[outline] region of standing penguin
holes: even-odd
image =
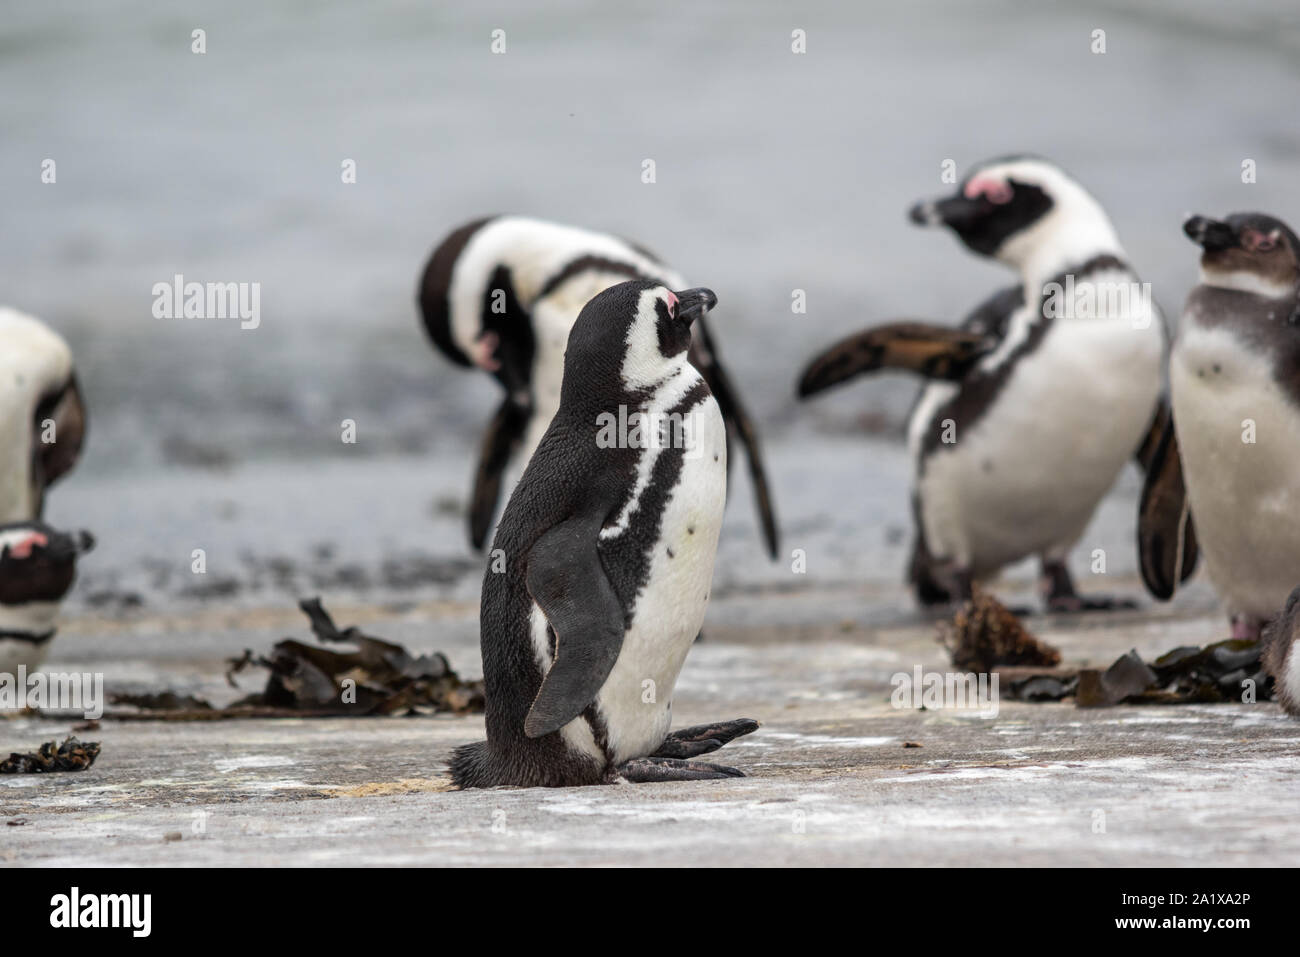
[[[583,305],[602,290],[629,279],[648,279],[679,289],[683,279],[644,249],[610,235],[524,217],[498,216],[473,221],[452,232],[433,252],[420,283],[419,302],[426,331],[437,348],[457,365],[480,368],[494,376],[506,393],[484,436],[471,494],[469,529],[472,546],[480,549],[489,537],[505,472],[511,462],[527,463],[559,406],[566,340]],[[696,323],[688,357],[710,387],[729,428],[736,430],[746,450],[764,540],[773,558],[778,550],[776,523],[755,429],[719,358],[703,320]]]
[[[73,585],[77,557],[93,547],[93,540],[88,533],[66,534],[38,521],[0,524],[0,674],[15,674],[19,665],[33,670],[42,663],[56,631],[56,620],[59,603]]]
[[[1201,283],[1190,292],[1171,355],[1169,375],[1173,419],[1165,429],[1145,485],[1139,513],[1139,552],[1143,578],[1154,596],[1168,600],[1176,588],[1175,568],[1189,574],[1199,549],[1204,555],[1209,575],[1232,616],[1234,638],[1258,639],[1263,622],[1281,607],[1300,576],[1300,298],[1300,239],[1283,221],[1258,213],[1239,213],[1221,221],[1193,215],[1184,225],[1184,232],[1201,247]]]
[[[1122,602],[1076,593],[1065,560],[1128,458],[1151,446],[1148,438],[1158,409],[1165,330],[1145,284],[1140,284],[1102,207],[1080,184],[1043,158],[1013,157],[976,166],[952,197],[916,204],[910,215],[915,224],[948,226],[970,250],[1018,270],[1021,284],[1000,291],[976,308],[957,329],[920,322],[900,322],[873,328],[830,347],[809,364],[798,387],[800,397],[810,396],[865,372],[891,368],[918,373],[928,380],[911,415],[907,436],[913,464],[912,502],[917,535],[908,575],[921,604],[969,599],[973,582],[1027,556],[1040,557],[1042,589],[1049,611],[1113,608]]]
[[[70,470],[78,458],[84,438],[86,415],[68,346],[62,338],[37,319],[12,309],[0,307],[0,523],[35,519],[41,515],[47,488]]]
[[[743,776],[734,769],[682,760],[712,751],[758,725],[748,718],[669,733],[674,683],[704,618],[726,494],[726,443],[723,417],[704,377],[687,359],[693,324],[717,302],[711,290],[692,289],[676,293],[652,280],[622,282],[597,294],[583,307],[568,337],[559,407],[506,506],[492,545],[493,558],[485,575],[480,607],[488,741],[456,748],[450,767],[458,787],[560,786]]]

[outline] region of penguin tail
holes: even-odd
[[[797,388],[798,397],[806,398],[860,375],[886,369],[914,372],[930,379],[953,381],[962,379],[980,358],[996,347],[996,339],[971,331],[917,321],[900,321],[875,327],[841,340],[819,354],[806,367]]]
[[[455,747],[450,764],[450,772],[455,788],[462,789],[492,786],[498,782],[490,779],[490,757],[487,740]]]

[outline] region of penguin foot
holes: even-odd
[[[1063,559],[1042,557],[1040,587],[1048,613],[1073,613],[1089,611],[1112,611],[1137,609],[1138,605],[1134,600],[1101,595],[1089,596],[1079,595],[1075,590],[1072,578]]]
[[[745,718],[684,728],[669,734],[659,748],[651,757],[656,758],[682,759],[694,757],[715,751],[736,738],[753,732],[761,726],[756,720]]]
[[[693,763],[687,761],[661,757],[648,757],[629,760],[617,768],[618,775],[630,783],[646,783],[746,777],[739,769],[703,762]]]
[[[1131,599],[1102,595],[1086,596],[1072,594],[1049,596],[1046,600],[1047,612],[1058,613],[1073,613],[1089,611],[1114,611],[1133,610],[1139,607],[1137,602]]]

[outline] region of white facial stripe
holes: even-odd
[[[975,178],[1027,183],[1039,186],[1052,196],[1070,198],[1079,193],[1093,199],[1082,186],[1057,167],[1049,163],[1032,159],[1026,159],[1007,162],[983,168],[977,173]]]
[[[977,175],[1038,185],[1053,199],[1053,206],[1049,212],[1024,230],[1009,237],[998,251],[997,258],[1021,271],[1028,288],[1040,288],[1043,283],[1070,266],[1076,266],[1100,253],[1112,253],[1122,259],[1126,258],[1110,220],[1097,200],[1078,183],[1053,165],[1037,160],[1027,159],[998,164],[981,170]]]
[[[670,359],[665,358],[659,348],[657,303],[663,298],[664,288],[643,290],[639,296],[636,319],[629,325],[625,341],[624,359],[620,372],[624,387],[630,390],[654,388],[682,363],[678,358]]]
[[[451,280],[449,298],[453,340],[469,356],[481,330],[481,313],[485,288],[493,271],[500,265],[509,269],[516,296],[525,308],[530,308],[546,284],[569,263],[586,255],[629,263],[647,275],[672,279],[669,271],[635,250],[625,241],[610,235],[525,217],[507,216],[488,223],[473,235],[456,261]],[[612,276],[608,285],[627,280],[627,276]],[[585,299],[574,311],[574,320]]]

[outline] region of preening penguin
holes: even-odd
[[[965,178],[954,196],[915,205],[910,215],[917,224],[947,226],[974,253],[996,259],[1020,273],[1020,284],[998,292],[972,311],[958,328],[911,321],[883,325],[841,341],[811,360],[797,390],[805,398],[864,373],[885,369],[911,371],[927,379],[909,420],[908,439],[913,465],[913,511],[917,535],[908,577],[923,605],[969,598],[972,582],[1030,555],[1041,558],[1043,592],[1050,611],[1115,607],[1112,599],[1077,595],[1065,561],[1127,460],[1154,443],[1147,440],[1158,408],[1165,330],[1145,284],[1139,282],[1102,207],[1081,185],[1045,159],[1018,157],[982,163]]]
[[[12,309],[0,307],[0,522],[14,522],[40,517],[47,488],[70,470],[80,454],[86,426],[86,413],[74,370],[70,349],[62,338],[37,319]]]
[[[489,537],[505,473],[512,462],[527,463],[559,406],[566,340],[582,307],[597,293],[617,283],[635,279],[653,280],[675,289],[686,285],[679,275],[643,249],[614,236],[524,217],[500,216],[473,221],[452,232],[435,250],[420,281],[419,300],[425,328],[435,346],[454,363],[487,371],[499,382],[506,393],[483,438],[469,508],[470,541],[480,549]],[[703,320],[696,321],[688,357],[710,387],[727,424],[745,446],[763,537],[773,558],[778,550],[776,524],[755,428],[725,370]]]
[[[93,547],[93,540],[87,532],[66,535],[37,520],[0,524],[0,673],[14,674],[20,665],[33,670],[43,662],[56,630],[56,619],[59,603],[72,586],[77,558]]]
[[[44,659],[55,632],[59,603],[73,583],[77,556],[93,545],[89,534],[66,535],[40,522],[47,489],[75,465],[84,439],[86,414],[68,346],[62,338],[37,319],[12,309],[0,307],[0,672],[12,674],[19,665],[35,669]]]
[[[1282,606],[1300,576],[1300,304],[1300,239],[1283,221],[1260,213],[1239,213],[1221,221],[1194,215],[1183,225],[1187,236],[1202,247],[1201,282],[1189,295],[1170,358],[1170,391],[1173,419],[1166,428],[1144,490],[1139,517],[1139,549],[1143,579],[1156,598],[1169,599],[1176,589],[1175,567],[1188,574],[1200,549],[1211,579],[1232,615],[1234,637],[1258,639],[1263,622]]]
[[[692,326],[717,300],[707,288],[673,292],[656,281],[635,280],[601,291],[583,307],[568,337],[559,407],[507,503],[491,551],[504,557],[504,569],[490,561],[481,592],[481,641],[485,682],[487,741],[459,747],[450,765],[458,787],[587,785],[618,780],[651,781],[741,776],[734,769],[682,760],[712,751],[758,725],[747,718],[669,733],[674,682],[704,619],[726,493],[726,446],[723,416],[702,373],[687,360]]]

